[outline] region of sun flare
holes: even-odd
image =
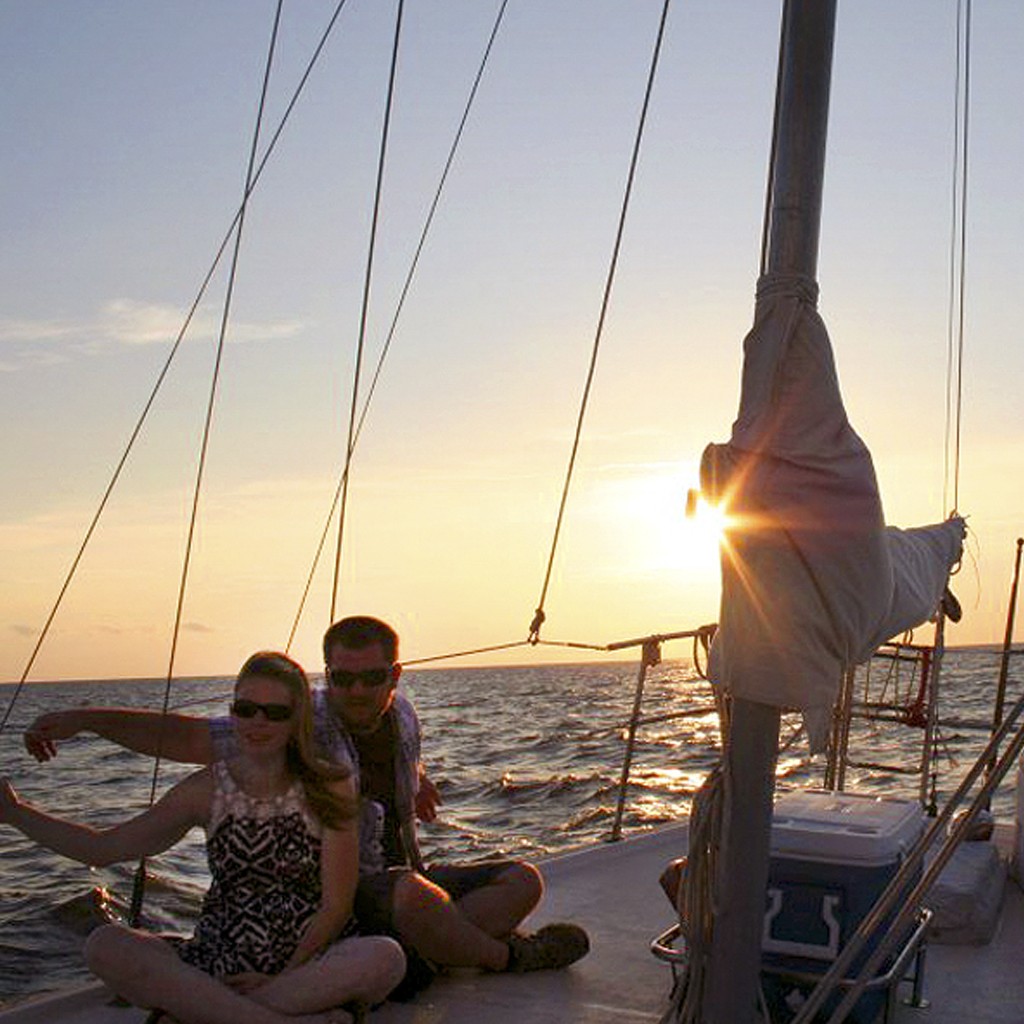
[[[727,532],[734,523],[723,505],[713,505],[698,495],[691,508],[689,501],[685,523],[707,543],[716,547],[725,540]]]
[[[619,481],[605,493],[602,505],[604,515],[630,525],[627,535],[629,552],[622,551],[622,562],[635,571],[647,574],[681,574],[706,581],[717,577],[719,568],[719,547],[731,522],[724,509],[709,504],[699,497],[688,500],[688,488],[678,472],[663,472]]]

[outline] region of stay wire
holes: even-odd
[[[146,401],[69,568],[28,659],[0,723],[1,735],[27,680],[98,524],[179,350],[182,343],[239,222],[243,206],[239,206],[223,237]],[[255,187],[316,64],[347,0],[339,1],[271,138],[243,198],[243,205]]]
[[[967,245],[967,214],[969,175],[970,103],[971,83],[971,36],[972,0],[966,0],[965,10],[963,124],[961,186],[959,292],[958,311],[957,370],[955,413],[954,479],[953,510],[959,510],[960,457],[961,449],[963,389],[963,361],[965,341],[966,269]]]
[[[509,0],[502,0],[495,22],[493,26],[451,146],[402,288],[398,302],[366,395],[352,442],[353,447],[357,444],[388,354],[430,230],[475,99]],[[285,648],[286,652],[290,651],[296,635],[339,501],[348,470],[346,465],[337,484]]]
[[[280,24],[283,0],[278,0],[266,60],[253,136],[246,170],[244,196],[239,213],[220,324],[215,358],[203,429],[177,600],[157,744],[149,798],[149,805],[154,803],[162,760],[162,744],[179,639],[199,505],[203,482],[233,294],[237,273],[246,211],[256,166],[259,141]],[[140,861],[136,874],[128,923],[135,927],[138,923],[145,883],[145,857]]]
[[[418,665],[480,654],[489,653],[529,646],[543,646],[570,649],[606,652],[610,650],[608,645],[569,641],[549,641],[539,640],[535,641],[527,639],[496,644],[477,648],[461,650],[409,660],[403,660],[402,665],[406,668]]]
[[[330,609],[330,621],[334,622],[338,597],[347,499],[352,457],[354,451],[356,423],[365,339],[381,200],[399,51],[404,0],[398,0],[396,14],[392,54],[379,153],[372,218],[364,280],[348,426],[348,431],[340,500],[338,529]]]
[[[664,0],[631,158],[613,249],[605,285],[595,335],[572,446],[541,592],[529,631],[529,642],[539,642],[539,633],[545,617],[544,609],[575,464],[581,437],[583,424],[595,373],[603,329],[615,276],[648,111],[654,83],[671,0]]]
[[[956,11],[955,56],[955,65],[953,99],[953,153],[951,172],[947,300],[945,400],[944,419],[943,473],[942,516],[948,514],[950,507],[949,495],[950,489],[953,410],[953,384],[955,361],[956,278],[957,264],[956,257],[958,234],[960,129],[960,108],[962,65],[962,0],[958,0]]]
[[[947,378],[946,383],[943,500],[943,515],[955,514],[959,508],[959,490],[963,389],[963,359],[965,344],[966,267],[967,245],[967,195],[968,191],[972,0],[958,0],[957,11],[955,93],[954,102],[954,153],[951,195],[951,216],[949,270],[949,298],[947,320]],[[951,507],[948,499],[951,485],[953,494]]]
[[[783,73],[785,65],[784,50],[787,33],[780,29],[780,35],[772,129],[769,155],[764,208],[762,219],[762,234],[760,250],[759,276],[763,277],[767,271],[769,242],[771,231],[771,224],[774,201],[776,157],[778,145]],[[787,23],[791,0],[785,0],[782,13],[782,26]]]

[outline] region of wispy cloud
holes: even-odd
[[[0,343],[21,343],[55,341],[74,336],[77,330],[72,323],[53,320],[38,320],[0,319]]]
[[[85,355],[106,351],[115,346],[169,345],[176,339],[185,321],[185,311],[175,306],[120,298],[107,303],[93,316],[77,320],[0,318],[0,345],[8,350],[6,357],[0,360],[0,373],[66,361],[72,354]],[[266,322],[240,321],[229,323],[227,337],[228,342],[256,343],[292,338],[308,326],[300,320],[275,320]],[[219,335],[220,313],[211,307],[198,309],[189,326],[186,337],[196,340],[209,340]]]
[[[0,358],[0,373],[11,373],[26,369],[37,368],[43,368],[67,362],[69,358],[67,350],[60,348],[35,347],[24,347],[6,358]],[[2,337],[0,337],[0,344],[4,343]]]

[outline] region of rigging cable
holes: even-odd
[[[352,456],[354,449],[359,387],[360,382],[378,224],[397,68],[404,0],[398,0],[390,69],[379,153],[371,227],[365,272],[351,397],[339,512],[339,518],[330,609],[330,621],[334,622],[339,588],[346,508]]]
[[[527,646],[533,646],[537,645],[562,648],[608,652],[610,649],[608,645],[568,641],[535,641],[527,639],[486,646],[478,648],[456,651],[408,660],[403,660],[402,665],[406,668],[417,665],[486,653],[492,653]]]
[[[959,507],[959,491],[963,380],[964,331],[966,275],[967,197],[968,191],[972,0],[958,0],[957,8],[954,151],[949,278],[945,446],[944,455],[943,514],[955,514]],[[952,487],[952,507],[949,500]]]
[[[366,395],[352,441],[353,448],[357,444],[401,315],[408,294],[454,160],[509,0],[502,0],[458,126],[449,150],[448,155],[400,293],[399,299]],[[301,620],[313,581],[348,474],[347,463],[337,484],[285,648],[286,653],[290,651]]]
[[[694,660],[698,678],[706,678],[701,671],[698,659],[697,650],[699,645],[707,652],[712,637],[717,627],[713,625],[706,625],[693,629],[670,633],[654,634],[643,637],[609,643],[596,643],[573,641],[556,641],[536,639],[527,639],[466,650],[455,651],[402,662],[405,667],[483,653],[488,653],[525,646],[543,646],[567,649],[597,651],[608,653],[650,644],[661,644],[669,641],[690,638],[694,639]]]
[[[257,114],[246,172],[244,196],[239,213],[222,312],[213,371],[203,429],[176,607],[159,730],[149,798],[149,805],[154,803],[161,764],[163,732],[170,701],[170,693],[186,592],[199,504],[203,481],[233,293],[236,279],[246,211],[256,166],[259,140],[279,29],[283,0],[278,0],[264,72]],[[145,857],[139,863],[136,873],[129,916],[129,925],[137,927],[145,885]]]
[[[588,369],[552,540],[547,566],[536,610],[529,629],[529,642],[538,643],[540,630],[545,618],[544,606],[553,568],[560,532],[581,437],[583,423],[594,377],[604,324],[616,271],[645,125],[657,69],[669,7],[671,0],[664,0],[631,158],[615,239],[605,285]]]
[[[0,723],[0,734],[2,734],[67,592],[106,507],[190,326],[239,222],[244,206],[255,187],[294,109],[347,1],[339,0],[332,16],[329,20],[255,171],[243,197],[205,275],[139,416],[64,579],[28,659]]]
[[[787,36],[784,27],[787,22],[789,8],[791,0],[785,0],[783,8],[778,57],[773,118],[768,164],[764,209],[762,220],[762,234],[760,252],[759,277],[763,277],[767,271],[769,242],[771,231],[772,213],[774,205],[775,171],[779,132],[783,75],[783,69],[785,65],[784,49]]]

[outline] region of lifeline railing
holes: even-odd
[[[1024,653],[1024,649],[1013,647],[1013,632],[1024,538],[1016,541],[1016,553],[992,716],[988,718],[940,715],[940,678],[945,650],[945,619],[940,616],[932,645],[895,640],[883,645],[866,665],[844,673],[835,713],[824,782],[825,789],[844,790],[847,768],[863,768],[920,777],[920,803],[934,816],[937,804],[935,763],[944,728],[995,733],[1003,721],[1011,659]],[[878,723],[888,722],[922,729],[921,755],[917,765],[883,764],[849,758],[850,727],[855,719]],[[879,694],[872,694],[872,664],[887,661],[888,666]],[[901,694],[901,680],[906,674],[906,665],[910,670],[909,691]],[[857,677],[863,670],[863,694],[859,700],[855,694]],[[998,756],[998,748],[989,760],[989,771],[993,769]]]
[[[643,719],[641,714],[648,669],[660,663],[662,643],[673,640],[691,639],[704,646],[705,655],[717,625],[705,625],[695,629],[664,634],[657,634],[608,644],[605,649],[609,651],[625,650],[635,647],[642,647],[641,660],[637,678],[631,715],[628,722],[626,742],[617,793],[616,811],[608,841],[618,841],[621,837],[629,780],[639,726],[659,723],[682,718],[702,716],[708,713],[707,707],[671,712]],[[695,666],[700,670],[695,650]]]
[[[892,641],[881,646],[866,664],[846,671],[843,675],[833,716],[833,723],[824,778],[824,789],[841,791],[845,789],[847,768],[878,770],[894,775],[918,775],[920,780],[919,797],[921,804],[934,814],[934,766],[940,726],[946,724],[939,719],[939,686],[944,650],[944,619],[940,618],[935,627],[933,644],[919,644],[908,641]],[[874,762],[851,758],[849,750],[852,725],[856,719],[876,724],[887,722],[905,727],[920,728],[922,732],[921,750],[917,763],[913,765]],[[879,662],[886,664],[883,680],[877,693],[873,693],[874,667]],[[855,692],[861,672],[863,689],[859,700]]]

